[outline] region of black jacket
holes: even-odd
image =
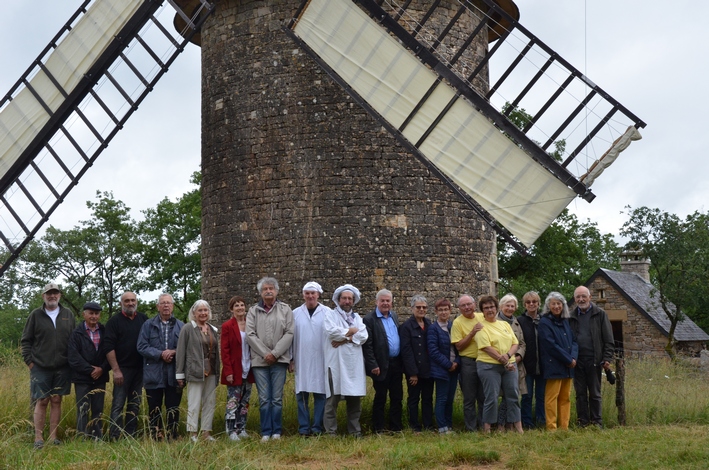
[[[376,310],[371,312],[364,317],[363,321],[367,328],[368,335],[368,339],[363,345],[363,353],[365,362],[366,372],[374,381],[381,381],[386,378],[389,366],[389,347],[385,328],[381,320],[376,315]],[[391,310],[390,315],[397,326],[399,325],[398,316]],[[371,371],[378,367],[381,373],[377,376],[372,375]]]
[[[611,324],[606,313],[603,309],[592,303],[586,315],[590,315],[590,331],[594,349],[594,364],[598,365],[603,361],[612,362],[614,357],[614,338]],[[569,324],[575,336],[578,337],[580,325],[578,319],[578,309],[574,304],[574,308],[570,312]]]
[[[110,367],[106,359],[106,353],[103,347],[103,344],[106,332],[104,325],[99,324],[100,342],[98,351],[96,350],[93,342],[86,331],[83,320],[78,327],[74,329],[69,339],[68,356],[69,364],[72,370],[72,382],[102,386],[108,381]],[[100,366],[105,372],[97,380],[93,380],[90,375],[93,370],[93,366]]]
[[[526,346],[526,350],[523,361],[527,374],[531,374],[536,375],[540,373],[539,364],[539,351],[538,334],[537,330],[540,314],[540,312],[537,313],[537,322],[525,313],[516,318],[522,330]]]
[[[422,330],[418,324],[413,314],[399,327],[399,331],[401,350],[401,357],[404,371],[407,377],[414,376],[421,378],[430,378],[430,362],[427,347],[427,333],[431,324],[429,320],[424,317],[424,329]]]

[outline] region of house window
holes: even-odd
[[[600,299],[605,299],[605,291],[602,289],[598,289],[597,291],[599,300]]]

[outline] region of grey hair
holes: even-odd
[[[417,294],[412,297],[410,301],[410,305],[413,309],[416,303],[421,302],[428,304],[427,300],[426,299],[423,295]]]
[[[212,321],[212,310],[210,306],[206,300],[201,299],[196,301],[190,309],[188,315],[188,321],[195,321],[194,313],[197,309],[201,307],[206,306],[209,312],[208,321]]]
[[[172,303],[174,304],[174,299],[172,295],[168,293],[161,293],[158,298],[158,303],[160,303],[160,300],[164,297],[169,297]]]
[[[263,277],[258,281],[257,286],[257,290],[260,295],[263,286],[266,285],[270,285],[274,287],[277,294],[279,291],[279,286],[278,282],[275,278],[271,277]]]
[[[562,303],[563,309],[561,314],[561,318],[566,318],[566,319],[570,318],[570,314],[567,302],[565,298],[561,293],[557,292],[550,292],[546,298],[543,311],[543,314],[546,314],[550,312],[549,303],[550,305],[551,300],[557,300]]]
[[[501,310],[501,306],[506,304],[510,302],[514,302],[516,309],[519,305],[519,303],[517,299],[513,294],[509,293],[508,293],[500,299],[499,304]]]
[[[385,295],[389,295],[392,299],[393,301],[393,295],[391,291],[387,289],[381,289],[381,290],[377,292],[375,299],[377,302],[381,296]]]
[[[458,299],[456,302],[456,307],[458,307],[462,298],[466,296],[470,298],[475,306],[477,306],[477,302],[475,298],[472,295],[468,294],[462,294]]]

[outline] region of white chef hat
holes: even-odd
[[[321,294],[323,293],[323,290],[320,284],[314,281],[309,281],[311,282],[306,283],[303,288],[302,290],[303,292],[308,291],[315,291]]]

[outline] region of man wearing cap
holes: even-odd
[[[87,302],[83,307],[83,313],[84,321],[73,331],[69,340],[68,353],[68,358],[72,371],[72,380],[75,390],[77,414],[77,433],[81,436],[98,440],[102,438],[102,415],[104,407],[105,391],[110,369],[103,346],[103,341],[105,337],[105,327],[99,323],[100,313],[102,309],[97,302]],[[91,418],[89,422],[89,413]]]
[[[403,367],[400,355],[399,321],[396,313],[391,310],[393,299],[391,291],[383,289],[376,294],[376,309],[367,315],[363,320],[368,332],[368,341],[362,346],[367,374],[372,378],[375,395],[373,401],[372,416],[374,432],[379,433],[384,431],[385,408],[388,393],[390,402],[389,411],[389,430],[393,432],[402,432]]]
[[[141,328],[147,319],[146,315],[137,311],[137,298],[133,292],[127,291],[120,298],[121,312],[112,316],[106,323],[106,334],[104,346],[107,359],[113,372],[114,388],[110,416],[110,438],[114,440],[120,437],[122,430],[129,436],[134,436],[137,430],[138,418],[141,400],[143,383],[143,358],[137,350],[137,343]],[[126,409],[124,419],[123,412],[124,405]]]
[[[67,357],[69,338],[75,327],[75,317],[73,313],[60,305],[61,294],[58,284],[48,283],[42,292],[43,306],[32,311],[27,320],[21,339],[21,347],[23,359],[30,369],[30,383],[32,399],[36,400],[33,418],[35,430],[35,448],[40,448],[44,446],[43,433],[46,420],[46,410],[50,404],[49,440],[57,445],[62,443],[57,439],[57,430],[61,417],[62,396],[69,394],[71,389],[71,371]]]
[[[174,300],[171,294],[163,293],[158,296],[158,315],[145,322],[142,327],[137,344],[138,351],[143,357],[143,384],[146,391],[151,437],[158,440],[164,437],[171,440],[178,437],[179,407],[182,396],[182,388],[178,386],[176,376],[175,359],[178,340],[184,323],[173,316]],[[164,402],[166,413],[167,433],[163,435],[163,417],[161,411]]]
[[[306,436],[323,433],[323,418],[325,402],[325,367],[323,347],[323,322],[325,313],[330,309],[318,302],[323,290],[319,283],[310,281],[302,288],[304,303],[293,311],[294,327],[294,334],[290,367],[291,371],[295,373],[295,389],[297,405],[299,427],[298,431],[301,436]],[[312,392],[313,398],[313,418],[311,423],[309,407],[309,396]]]
[[[333,435],[337,433],[337,407],[341,399],[345,398],[347,409],[347,426],[349,434],[356,437],[361,436],[360,416],[361,412],[361,397],[366,396],[366,377],[362,351],[362,346],[368,339],[367,329],[359,315],[352,308],[360,301],[360,291],[349,283],[335,289],[332,299],[335,304],[335,309],[326,311],[323,320],[325,365],[327,385],[326,392],[327,397],[324,414],[324,428],[326,433]]]

